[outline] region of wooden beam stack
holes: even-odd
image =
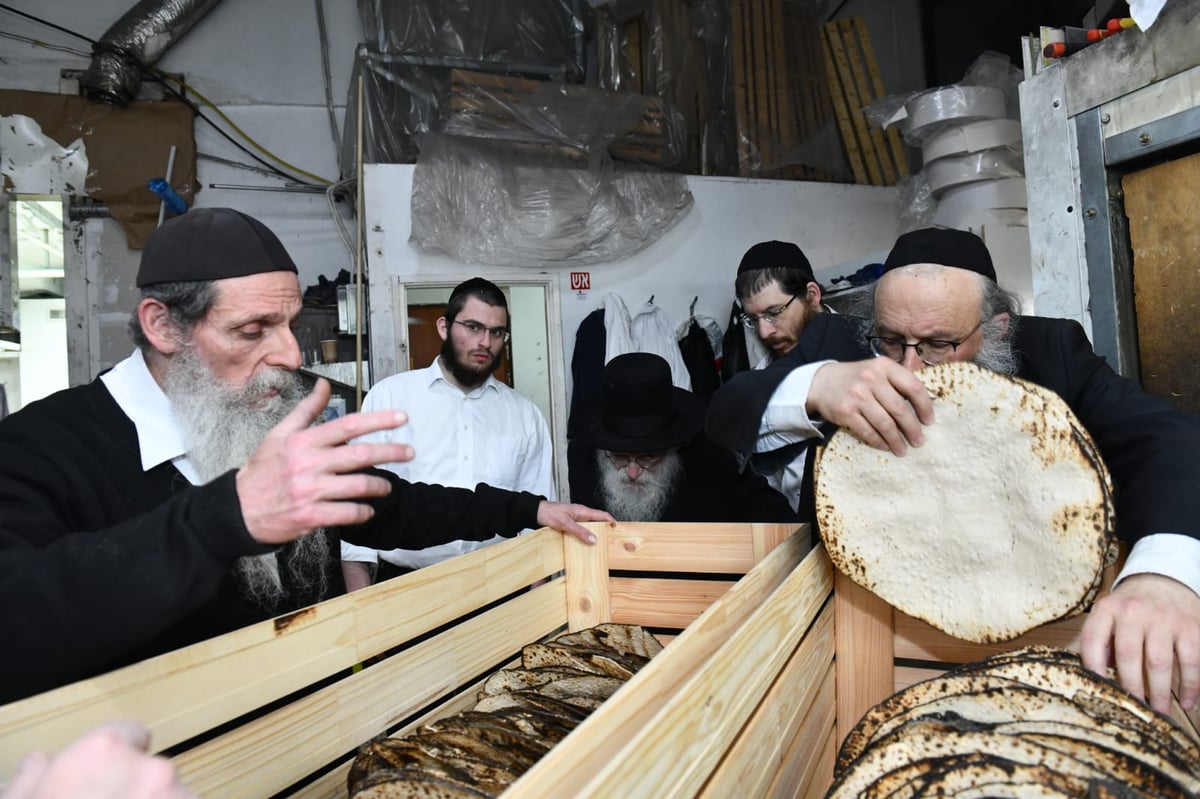
[[[865,23],[862,16],[829,22],[821,27],[825,70],[841,137],[856,184],[894,185],[898,179],[909,174],[905,152],[897,129],[893,127],[885,133],[869,125],[862,108],[885,96],[882,80]]]

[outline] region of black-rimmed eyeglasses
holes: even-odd
[[[796,300],[799,295],[792,295],[788,302],[780,306],[766,309],[766,311],[760,315],[756,315],[745,313],[741,315],[742,324],[748,329],[755,330],[760,322],[776,325],[779,318],[790,305]]]
[[[605,451],[605,454],[611,463],[618,469],[625,469],[632,463],[636,463],[642,470],[649,470],[655,468],[662,461],[664,454],[660,452],[635,455],[627,453],[617,453]]]
[[[499,339],[507,343],[511,336],[510,331],[502,327],[489,328],[479,322],[473,321],[462,321],[454,320],[453,324],[459,325],[463,327],[474,337],[481,338],[485,332],[489,333],[493,339]]]
[[[982,319],[976,326],[958,340],[923,339],[911,344],[900,338],[888,336],[868,336],[868,342],[872,353],[877,356],[889,358],[898,362],[903,362],[907,349],[912,347],[921,361],[927,365],[932,365],[942,362],[953,354],[961,344],[971,337],[984,324]]]

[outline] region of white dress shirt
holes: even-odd
[[[779,385],[770,399],[760,424],[754,452],[770,452],[792,443],[822,437],[818,428],[819,420],[811,420],[805,408],[813,377],[817,370],[830,361],[821,361],[804,365],[793,370]],[[1151,573],[1170,577],[1186,585],[1200,596],[1200,541],[1188,535],[1165,532],[1145,536],[1134,544],[1114,585],[1132,574]],[[788,498],[795,508],[798,502],[805,464],[812,448],[808,447],[781,470],[767,477],[769,483]]]
[[[358,440],[385,443],[405,443],[415,448],[414,460],[404,463],[391,463],[381,466],[410,481],[473,489],[480,482],[499,488],[530,492],[554,500],[553,453],[549,429],[541,412],[533,402],[493,377],[468,393],[448,381],[437,359],[429,367],[392,375],[373,386],[364,400],[362,411],[397,409],[407,412],[409,423],[395,429],[370,434]],[[503,539],[498,536],[486,541],[457,541],[417,551],[399,549],[380,551],[342,543],[342,560],[374,562],[380,558],[403,568],[421,568]]]
[[[143,470],[148,471],[169,460],[192,485],[200,485],[201,481],[187,454],[186,442],[169,400],[148,369],[141,350],[137,350],[99,378],[121,410],[135,424]]]

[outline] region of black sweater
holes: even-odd
[[[268,609],[244,599],[230,571],[237,558],[273,551],[252,539],[241,517],[233,470],[205,485],[193,486],[169,463],[143,473],[135,428],[100,381],[60,392],[0,421],[0,636],[7,654],[0,662],[0,702],[6,702],[196,642],[319,601],[318,591],[293,589],[281,605]],[[481,540],[535,526],[539,497],[481,486],[474,491],[408,483],[387,472],[376,471],[392,482],[392,493],[373,502],[376,514],[366,525],[338,530],[345,540],[372,547],[418,549],[458,539]],[[337,537],[331,535],[326,596],[344,592]]]

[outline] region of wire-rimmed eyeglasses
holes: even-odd
[[[942,362],[953,354],[961,344],[971,337],[984,324],[982,320],[959,340],[923,339],[911,344],[900,338],[888,336],[868,336],[868,342],[872,353],[877,356],[889,358],[898,362],[903,362],[907,349],[912,347],[921,361],[927,365],[932,365]]]
[[[649,470],[658,466],[665,454],[660,452],[634,455],[630,453],[618,453],[605,451],[605,455],[614,466],[619,469],[625,469],[632,463],[636,463],[642,470]]]
[[[740,317],[743,325],[748,329],[755,330],[760,322],[776,325],[779,318],[790,305],[796,300],[799,295],[792,295],[788,302],[780,306],[769,308],[763,313],[759,315],[744,313]]]
[[[464,321],[454,320],[453,324],[459,325],[463,327],[474,337],[481,338],[485,332],[489,333],[493,339],[499,339],[507,343],[511,336],[510,331],[502,327],[489,328],[479,322],[473,321]]]

